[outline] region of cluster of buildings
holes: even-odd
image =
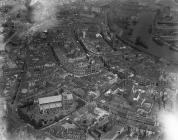
[[[157,42],[160,44],[163,43],[161,44],[166,44],[166,42],[169,47],[170,45],[170,50],[175,51],[177,51],[177,32],[178,26],[177,11],[172,10],[169,6],[168,7],[164,7],[159,11],[158,12],[157,18],[156,20],[155,37],[156,35],[158,39],[159,38]]]
[[[21,103],[23,103],[18,109],[18,113],[20,116],[20,118],[24,120],[28,123],[34,126],[35,128],[40,129],[52,124],[58,121],[63,118],[67,115],[76,110],[76,108],[80,108],[81,107],[83,102],[79,101],[78,100],[72,93],[68,91],[65,91],[60,94],[57,92],[53,93],[55,92],[47,93],[50,95],[45,95],[45,93],[44,92],[42,96],[35,97],[34,101],[31,100],[33,99],[27,100],[26,98],[26,102],[21,101]]]
[[[96,62],[92,64],[90,64],[90,62],[85,58],[81,60],[76,59],[74,62],[69,62],[70,60],[64,55],[66,54],[62,54],[60,48],[55,48],[55,51],[60,63],[61,63],[62,66],[69,72],[77,76],[79,76],[90,75],[90,74],[99,72],[102,67],[102,65],[98,63],[98,65]]]
[[[86,139],[86,135],[84,131],[85,130],[82,130],[79,128],[73,123],[72,124],[69,120],[65,120],[61,122],[56,124],[56,125],[49,128],[44,129],[44,131],[48,132],[51,135],[57,137],[55,138],[64,139],[69,139],[80,140],[84,140]]]
[[[6,61],[6,65],[1,65],[3,74],[6,78],[5,88],[3,94],[9,94],[15,91],[16,96],[10,95],[10,98],[16,100],[18,113],[21,119],[38,129],[42,128],[54,137],[61,139],[68,139],[85,140],[88,134],[94,139],[108,140],[112,140],[130,137],[140,137],[139,139],[152,136],[158,133],[159,129],[155,112],[167,107],[169,97],[166,92],[167,80],[160,76],[160,71],[155,70],[157,65],[153,59],[144,54],[135,51],[127,44],[119,43],[118,38],[126,37],[126,35],[132,36],[132,27],[137,26],[140,11],[149,10],[144,6],[134,1],[123,3],[117,2],[113,6],[114,0],[110,6],[106,3],[95,3],[91,4],[86,1],[68,7],[71,11],[66,10],[59,12],[58,18],[64,20],[58,29],[50,29],[40,33],[35,34],[31,39],[26,42],[28,47],[24,46],[18,47],[19,40],[10,42],[12,46],[6,48],[10,56],[13,61],[1,59],[0,62]],[[159,11],[156,19],[154,32],[149,30],[150,34],[154,33],[153,37],[159,44],[163,43],[174,44],[177,40],[173,37],[178,34],[176,30],[177,24],[177,20],[172,18],[178,13],[170,11],[169,6]],[[112,27],[114,20],[118,22],[118,31],[114,32],[115,26]],[[71,118],[68,123],[61,123],[61,121]],[[113,8],[115,13],[110,13],[108,8]],[[112,20],[114,14],[120,17],[117,19]],[[176,45],[172,45],[170,49],[175,49]],[[131,38],[132,42],[139,39]],[[115,8],[116,4],[119,7]],[[159,84],[163,81],[164,84]]]

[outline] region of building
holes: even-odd
[[[91,9],[92,12],[99,13],[101,12],[101,8],[100,7],[92,6]]]
[[[106,111],[100,108],[96,107],[94,110],[94,114],[98,115],[97,116],[96,120],[97,119],[98,119],[106,115],[106,116],[109,115],[109,112]]]
[[[44,111],[45,110],[55,108],[63,108],[61,109],[67,110],[71,108],[74,102],[74,99],[73,94],[67,91],[63,92],[62,94],[54,96],[42,97],[38,99],[39,106],[40,110]]]
[[[81,140],[85,140],[86,138],[86,136],[83,130],[81,130],[74,128],[76,129],[70,128],[69,129],[65,129],[65,130],[62,135],[63,138],[66,139]]]
[[[109,117],[110,116],[106,115],[104,116],[100,118],[99,118],[98,122],[98,126],[101,127],[107,124],[108,122],[109,124]]]
[[[0,98],[0,120],[2,116],[3,118],[3,114],[4,116],[7,108],[6,106],[6,102],[5,98],[1,97]]]
[[[117,125],[118,126],[114,126],[111,130],[106,133],[102,135],[100,139],[105,140],[114,140],[120,135],[123,133],[125,128],[123,127],[125,126],[121,126]]]
[[[67,110],[72,107],[73,103],[73,94],[69,92],[64,92],[62,97],[62,101],[63,109],[66,110]]]
[[[60,95],[56,95],[58,96],[52,96],[39,98],[38,101],[40,109],[40,110],[45,111],[47,109],[58,108],[62,107],[62,96]]]

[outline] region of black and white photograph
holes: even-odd
[[[178,0],[0,0],[0,140],[178,140]]]

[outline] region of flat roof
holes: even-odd
[[[62,101],[62,95],[58,95],[56,96],[52,96],[39,98],[38,100],[40,105],[42,104],[46,104],[51,103],[58,102]]]

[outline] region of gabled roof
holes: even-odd
[[[51,103],[58,102],[62,101],[62,96],[60,95],[56,95],[58,96],[52,96],[39,98],[38,100],[40,105],[42,104],[46,104]]]

